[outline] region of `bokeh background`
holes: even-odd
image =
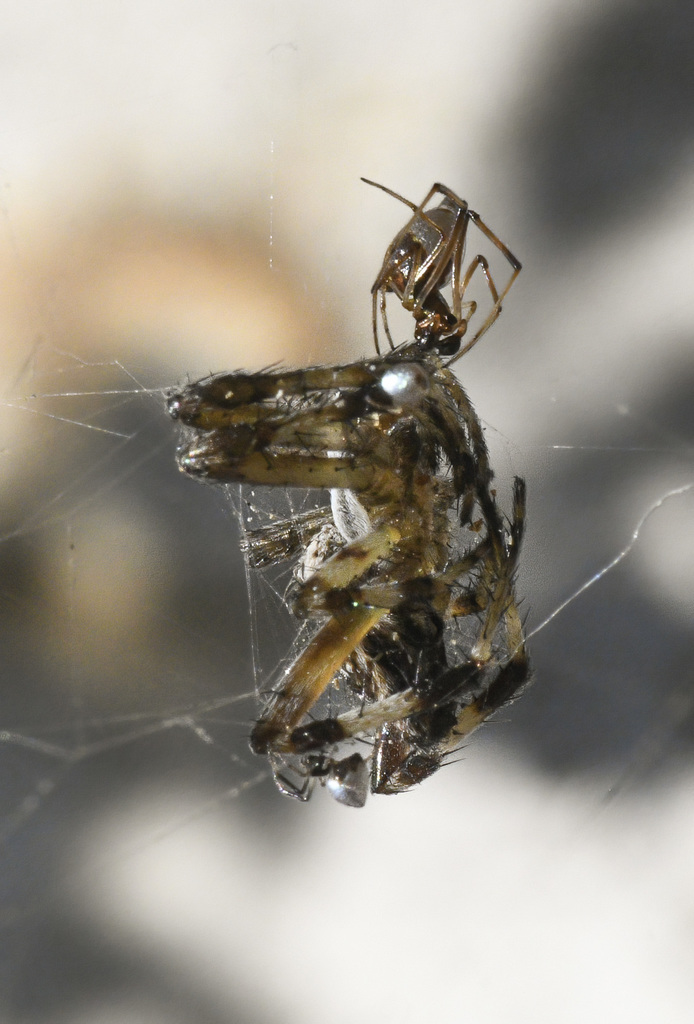
[[[684,0],[569,5],[550,0],[409,3],[142,1],[49,4],[5,2],[0,67],[0,489],[0,612],[2,697],[0,719],[0,1011],[7,1022],[263,1022],[462,1020],[467,1024],[689,1021],[694,993],[693,492],[668,497],[632,536],[649,507],[693,482],[694,9]],[[386,246],[405,220],[397,203],[358,181],[365,174],[417,201],[439,180],[466,197],[525,264],[499,322],[457,368],[486,426],[503,501],[514,472],[529,480],[529,527],[521,577],[536,681],[525,697],[471,740],[460,761],[405,797],[372,799],[360,813],[337,806],[321,791],[304,807],[281,798],[246,746],[254,666],[245,577],[229,499],[180,476],[174,466],[175,429],[164,413],[164,389],[212,371],[359,358],[371,350],[369,290]],[[271,622],[259,620],[257,660],[277,659]],[[562,604],[593,578],[594,583],[543,626]]]

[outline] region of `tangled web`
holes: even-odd
[[[27,848],[41,861],[40,835],[123,790],[159,781],[197,794],[171,824],[173,828],[252,789],[261,805],[272,788],[254,788],[271,774],[247,749],[247,734],[256,712],[255,687],[265,688],[301,635],[285,606],[286,570],[245,571],[237,529],[291,516],[317,499],[313,494],[226,490],[206,493],[179,474],[174,463],[175,432],[164,410],[166,387],[151,369],[136,373],[120,363],[91,363],[65,352],[38,347],[5,403],[1,629],[6,653],[0,745],[4,781],[0,793],[0,837],[10,870],[5,872],[7,920],[34,904],[35,875],[25,864]],[[654,439],[652,424],[636,417],[623,444],[557,444],[551,452],[516,447],[509,458],[530,481],[529,533],[519,591],[526,594],[527,626],[537,683],[506,717],[503,739],[545,768],[565,772],[599,764],[612,771],[603,793],[659,763],[687,756],[694,690],[686,649],[690,636],[666,601],[646,588],[630,602],[624,596],[638,578],[640,550],[656,550],[681,517],[692,514],[691,451],[682,436]],[[584,480],[600,481],[630,461],[653,476],[652,496],[631,496],[618,531],[590,507],[603,488],[591,491]],[[487,429],[499,477],[509,460],[507,441]],[[580,470],[564,480],[555,470],[568,455]],[[500,731],[493,726],[484,733],[493,744]]]

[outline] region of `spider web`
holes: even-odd
[[[56,15],[86,54],[89,73],[71,94],[50,12],[40,39],[28,4],[31,71],[3,91],[19,129],[17,152],[3,149],[4,297],[21,292],[37,317],[30,329],[10,315],[3,341],[1,580],[0,855],[2,862],[0,1010],[6,1020],[80,1020],[145,1019],[324,1021],[328,1005],[337,1020],[442,1019],[464,1013],[470,1022],[689,1019],[692,993],[683,950],[691,938],[692,540],[691,316],[688,307],[691,190],[684,179],[665,197],[659,176],[683,174],[677,146],[689,144],[689,55],[661,60],[660,27],[680,22],[669,44],[691,37],[686,5],[668,4],[653,25],[646,4],[606,5],[593,36],[545,2],[532,5],[439,6],[424,22],[418,7],[350,5],[332,22],[325,4],[222,7],[144,4],[136,18],[106,4]],[[291,654],[295,624],[285,615],[283,577],[245,575],[237,521],[238,495],[196,486],[174,468],[175,429],[164,413],[164,392],[184,374],[359,358],[371,351],[367,289],[404,212],[356,183],[365,173],[418,200],[439,177],[469,199],[526,263],[498,326],[457,369],[487,429],[503,510],[514,473],[529,480],[529,519],[519,581],[536,679],[524,696],[475,736],[463,760],[402,799],[374,799],[356,816],[319,794],[302,808],[276,795],[266,765],[246,748],[257,696]],[[80,160],[113,124],[101,191],[130,212],[138,203],[117,180],[123,139],[147,210],[179,228],[213,223],[214,253],[198,278],[218,283],[192,313],[177,299],[197,279],[194,261],[163,299],[157,288],[165,245],[118,304],[100,287],[89,218],[80,213],[62,250],[32,235],[49,166],[54,200],[70,211],[91,171]],[[103,107],[107,76],[94,89],[93,17],[113,37],[124,71],[114,76],[116,101]],[[89,301],[68,310],[75,253],[86,239],[93,258],[79,264]],[[267,303],[290,263],[289,289],[305,313],[272,312]],[[260,520],[304,507],[267,492],[251,502]],[[24,180],[32,135],[55,134],[36,177]],[[250,272],[260,235],[261,263],[275,268],[271,286],[255,290]],[[650,129],[660,74],[668,92],[667,116]],[[531,68],[553,68],[559,84],[525,85]],[[437,26],[438,60],[423,59],[422,38]],[[632,226],[611,219],[622,185]],[[134,52],[142,17],[157,45]],[[220,236],[233,236],[241,256],[225,264]],[[565,17],[576,51],[547,29]],[[107,266],[115,281],[125,275],[132,250]],[[278,334],[281,352],[261,357],[260,340]],[[7,356],[17,338],[30,338],[21,357]],[[643,154],[659,165],[642,184]],[[139,320],[143,292],[157,314]],[[350,956],[350,984],[335,974]],[[62,160],[66,143],[81,166]],[[196,252],[196,229],[183,239]]]
[[[216,784],[224,800],[259,782],[268,772],[252,761],[245,742],[254,703],[249,669],[247,615],[238,545],[226,541],[235,524],[222,514],[211,524],[225,550],[216,570],[201,551],[209,541],[187,527],[185,490],[178,496],[179,475],[171,463],[173,437],[163,412],[164,390],[137,380],[119,364],[90,364],[62,352],[36,352],[29,371],[34,393],[5,404],[14,421],[15,446],[7,454],[15,472],[4,521],[4,645],[6,652],[5,714],[0,738],[5,768],[0,839],[6,847],[43,815],[53,818],[46,806],[88,764],[109,772],[122,770],[124,760],[149,762],[155,774],[170,767],[169,758],[176,748],[201,747],[200,784]],[[159,502],[173,513],[168,527],[159,520]],[[126,611],[130,599],[139,605],[132,618]],[[221,589],[214,584],[228,575]]]
[[[289,566],[260,571],[241,564],[239,528],[277,523],[324,502],[311,493],[221,488],[222,501],[177,475],[172,456],[175,432],[164,414],[166,388],[149,384],[118,363],[90,364],[65,353],[40,350],[31,361],[30,376],[33,391],[4,404],[17,423],[15,461],[32,469],[32,485],[19,483],[2,538],[7,567],[5,592],[7,631],[16,641],[7,645],[16,662],[11,673],[19,684],[7,693],[5,727],[0,735],[5,755],[21,764],[21,794],[5,792],[2,837],[5,841],[37,814],[65,777],[84,763],[129,746],[142,746],[174,733],[187,735],[219,758],[227,783],[219,799],[231,798],[268,775],[245,749],[245,737],[255,713],[254,687],[271,687],[283,665],[308,639],[289,614],[284,597],[292,575]],[[618,552],[584,568],[584,578],[544,612],[547,598],[533,586],[534,535],[532,517],[520,589],[532,592],[526,632],[534,652],[544,631],[561,628],[561,616],[583,600],[634,554],[657,515],[690,499],[694,484],[684,483],[663,488],[637,512]],[[90,637],[93,626],[85,611],[95,600],[102,627],[113,610],[108,585],[129,586],[116,565],[117,580],[108,578],[115,539],[102,533],[97,521],[106,508],[121,529],[124,516],[144,532],[155,555],[133,534],[123,549],[134,585],[147,587],[154,572],[154,594],[145,591],[147,629],[130,640],[156,649],[136,672],[133,659],[121,650],[122,661],[93,656],[92,643],[113,653],[122,640],[121,634]],[[689,446],[592,446],[592,458],[667,457],[686,461]],[[26,594],[23,573],[33,557],[54,557],[63,550],[62,578],[57,579],[55,562],[35,576],[40,591]],[[46,647],[42,649],[21,616],[38,604],[48,605]],[[168,513],[162,549],[146,532],[164,507]],[[489,431],[498,464],[517,458],[504,439]],[[556,451],[582,458],[588,446],[556,445]],[[51,647],[56,629],[65,630],[68,639],[61,651]],[[691,697],[676,702],[677,718],[689,716]],[[42,442],[37,455],[35,435],[28,423],[40,422]],[[221,550],[212,567],[203,552]],[[653,725],[667,726],[668,715],[655,715]],[[61,587],[62,609],[52,606]],[[252,614],[247,617],[245,581]],[[27,650],[16,642],[17,635],[25,637]],[[211,522],[199,523],[206,509]],[[650,744],[649,727],[641,739]]]
[[[91,361],[42,345],[36,348],[4,407],[8,434],[5,455],[11,470],[3,543],[3,623],[8,668],[0,752],[3,764],[2,840],[6,869],[3,925],[14,928],[51,908],[55,884],[37,886],[45,850],[67,841],[60,822],[78,820],[92,804],[91,792],[107,803],[127,791],[178,791],[131,848],[115,843],[120,866],[140,850],[237,805],[255,817],[269,799],[272,817],[289,813],[272,789],[267,766],[247,751],[247,732],[257,712],[255,689],[268,687],[302,640],[285,606],[286,571],[250,572],[241,557],[239,520],[253,527],[293,516],[315,502],[315,495],[201,488],[179,473],[174,463],[175,427],[165,415],[166,382],[155,369]],[[523,595],[536,682],[524,697],[474,739],[474,750],[465,752],[465,771],[490,748],[504,761],[514,752],[558,774],[595,773],[588,808],[680,771],[686,761],[693,708],[685,627],[677,630],[678,600],[665,587],[660,602],[676,608],[669,629],[652,593],[630,604],[635,578],[652,570],[638,559],[671,535],[683,536],[692,505],[691,449],[686,437],[662,420],[662,411],[615,409],[606,444],[591,436],[541,449],[490,425],[498,417],[484,409],[484,388],[481,407],[504,510],[514,472],[529,477],[529,527],[517,592]],[[621,479],[609,494],[633,492],[612,518],[605,509],[605,479]],[[656,647],[636,676],[644,646],[628,649],[641,630]],[[62,866],[58,887],[70,893],[76,876]],[[563,711],[557,693],[573,689],[575,704]],[[648,478],[647,489],[636,488],[635,478]],[[39,838],[48,831],[54,838],[48,847]],[[30,870],[22,851],[32,849]]]

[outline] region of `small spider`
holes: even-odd
[[[383,190],[412,209],[413,215],[388,248],[380,271],[372,288],[372,322],[376,348],[379,352],[378,311],[391,349],[395,348],[387,320],[386,297],[388,292],[394,293],[405,309],[411,312],[417,324],[414,336],[428,347],[435,347],[441,355],[461,355],[470,350],[500,315],[502,302],[521,270],[521,264],[469,205],[444,185],[435,183],[418,206],[382,185],[364,178],[364,182]],[[473,222],[504,256],[512,267],[512,274],[500,294],[492,277],[487,259],[479,254],[474,257],[462,277],[462,265],[469,222]],[[478,267],[482,271],[492,297],[493,306],[485,321],[461,351],[460,342],[477,307],[476,301],[465,301],[465,294]],[[444,196],[440,205],[427,211],[425,206],[437,195]],[[450,283],[453,308],[442,295],[442,288]]]
[[[420,208],[389,250],[373,292],[395,290],[395,253],[404,254],[406,237],[413,238],[411,261],[398,257],[411,282],[401,289],[404,302],[412,299],[418,337],[381,356],[341,366],[216,375],[190,385],[169,398],[169,412],[186,430],[178,451],[179,468],[202,481],[329,489],[331,508],[306,512],[290,523],[276,524],[247,535],[247,558],[257,566],[295,559],[292,611],[319,624],[305,648],[286,669],[251,733],[251,749],[269,758],[281,792],[305,801],[317,779],[343,804],[362,807],[368,793],[402,793],[431,775],[476,727],[515,696],[530,676],[514,583],[525,518],[525,485],[515,478],[512,517],[507,523],[497,507],[483,429],[468,397],[443,359],[463,334],[471,311],[454,298],[452,313],[438,291],[450,264],[459,266],[468,206],[455,201],[466,213],[452,225],[440,259],[429,245],[436,272],[420,258],[421,225],[431,220]],[[327,690],[339,690],[349,705],[345,711],[312,717]],[[495,307],[472,342],[498,317],[500,297],[490,283]],[[440,208],[455,218],[447,188],[433,187],[447,197]],[[365,754],[353,747],[365,742]]]

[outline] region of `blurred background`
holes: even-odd
[[[268,1022],[464,1020],[466,1024],[690,1021],[694,986],[694,589],[693,492],[665,499],[633,536],[649,507],[694,481],[693,224],[694,8],[683,0],[572,5],[546,0],[414,4],[152,0],[51,4],[5,2],[0,70],[0,413],[2,709],[0,720],[0,1013],[6,1022]],[[319,792],[305,807],[281,798],[245,741],[255,705],[249,603],[235,520],[226,495],[183,478],[174,466],[175,428],[164,412],[164,389],[213,371],[351,360],[372,351],[369,291],[386,247],[407,217],[395,201],[358,181],[364,174],[417,201],[439,180],[467,199],[524,264],[495,329],[456,368],[486,426],[503,505],[514,473],[529,480],[529,522],[520,580],[535,672],[533,688],[471,740],[458,762],[406,796],[374,798],[357,814]],[[258,659],[279,659],[260,620]]]

